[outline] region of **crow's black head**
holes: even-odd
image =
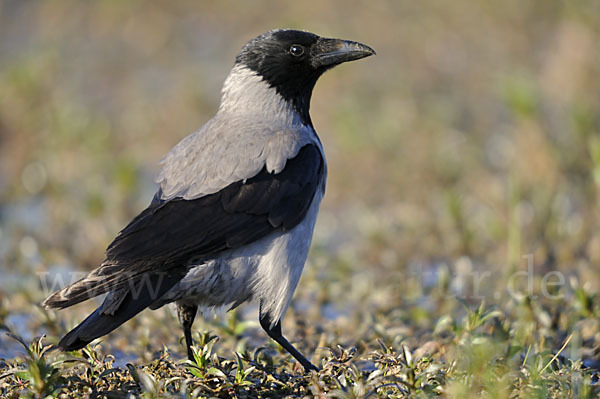
[[[236,63],[244,65],[254,71],[273,87],[301,113],[308,113],[309,104],[312,90],[318,78],[327,70],[341,63],[366,57],[375,54],[374,50],[363,44],[355,42],[337,39],[323,38],[309,32],[294,30],[273,30],[263,34],[247,43],[236,58]]]

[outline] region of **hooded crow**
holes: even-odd
[[[161,161],[162,168],[157,180],[159,188],[151,203],[122,230],[108,247],[102,264],[82,279],[48,297],[42,304],[47,308],[62,309],[106,293],[103,304],[58,342],[58,346],[65,351],[77,350],[113,330],[146,308],[155,309],[174,301],[184,332],[188,357],[193,360],[191,327],[199,306],[234,308],[246,301],[257,301],[259,305],[259,320],[266,333],[302,364],[306,371],[318,369],[282,336],[281,321],[291,300],[306,260],[320,203],[324,194],[327,169],[322,146],[313,126],[309,113],[311,94],[317,79],[327,70],[339,64],[373,55],[375,51],[362,43],[321,37],[305,31],[273,29],[248,42],[236,57],[235,65],[225,81],[219,110],[201,129],[183,139]]]

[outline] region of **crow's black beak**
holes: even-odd
[[[331,67],[346,62],[361,59],[376,54],[374,50],[370,47],[361,43],[338,39],[320,38],[316,46],[313,47],[313,52],[312,56],[313,60],[313,65],[315,68],[324,67]]]

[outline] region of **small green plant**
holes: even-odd
[[[200,334],[200,338],[197,345],[192,347],[192,350],[194,358],[194,363],[188,360],[185,362],[187,370],[195,376],[199,378],[204,378],[207,373],[215,372],[215,369],[208,367],[211,363],[213,356],[212,348],[219,338],[215,335],[212,335],[209,331],[205,331]]]
[[[460,321],[450,315],[443,315],[438,321],[433,334],[440,334],[445,331],[450,331],[455,334],[455,337],[460,340],[473,335],[485,324],[493,321],[502,317],[504,313],[492,307],[486,307],[483,300],[476,309],[472,309],[467,303],[459,299],[457,300],[462,304],[466,314]]]
[[[400,353],[398,353],[391,347],[386,346],[382,341],[379,341],[380,349],[374,352],[372,356],[373,360],[382,374],[382,378],[377,378],[380,382],[385,381],[378,389],[378,391],[387,395],[396,394],[414,394],[420,392],[434,395],[445,381],[443,369],[439,364],[435,364],[429,356],[423,356],[419,358],[415,358],[408,345],[402,343]],[[369,377],[374,380],[374,374]]]
[[[235,353],[237,365],[235,373],[234,384],[236,386],[248,386],[253,385],[253,382],[246,380],[255,369],[255,366],[251,366],[247,368],[244,368],[244,364],[242,358],[242,357],[238,352]]]
[[[41,398],[52,395],[64,386],[65,381],[58,366],[65,361],[49,362],[46,356],[47,352],[52,348],[52,345],[44,345],[43,341],[45,337],[43,336],[33,340],[28,346],[23,339],[11,333],[6,332],[7,335],[18,342],[25,349],[26,353],[25,362],[23,366],[8,371],[0,376],[0,378],[5,378],[13,375],[17,382],[23,380],[27,382],[30,392],[24,396]]]

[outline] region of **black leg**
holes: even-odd
[[[281,328],[281,321],[277,322],[271,329],[271,319],[268,314],[262,315],[261,313],[260,318],[260,323],[262,327],[267,333],[270,337],[278,343],[300,363],[304,368],[307,373],[312,370],[318,371],[320,370],[309,361],[282,335]]]
[[[193,323],[197,312],[197,305],[187,305],[177,304],[177,309],[178,317],[179,321],[183,328],[186,344],[188,360],[194,361],[193,353],[191,347],[193,344],[191,329]]]

